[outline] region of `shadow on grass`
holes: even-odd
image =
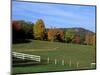
[[[12,43],[15,44],[27,43],[30,43],[32,41],[29,39],[20,39],[16,40],[13,40]]]
[[[43,65],[47,65],[47,60],[41,59],[41,62],[36,61],[32,60],[28,60],[24,59],[23,61],[23,59],[15,58],[13,56],[12,66],[15,67],[21,67],[34,66],[32,65],[36,66]]]

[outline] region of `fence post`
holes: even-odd
[[[72,64],[70,59],[69,65],[71,68],[71,64]]]
[[[22,53],[22,58],[24,61],[24,55]]]
[[[64,65],[64,60],[62,60],[62,65]]]
[[[55,66],[57,63],[57,59],[55,59]]]
[[[93,66],[97,65],[95,64],[97,63],[91,63],[91,68],[93,68]]]
[[[79,66],[79,62],[77,62],[77,69]]]
[[[47,61],[48,65],[49,64],[49,60],[50,60],[48,56]]]
[[[41,57],[39,57],[39,62],[41,62]]]

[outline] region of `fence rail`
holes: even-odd
[[[24,59],[33,60],[39,62],[41,61],[41,57],[40,56],[27,54],[16,52],[12,52],[12,55],[17,58]]]

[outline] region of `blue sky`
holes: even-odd
[[[45,26],[48,28],[52,27],[61,28],[65,28],[80,27],[90,30],[94,32],[95,32],[95,6],[86,6],[72,5],[56,4],[39,3],[37,3],[23,2],[19,2],[13,1],[12,4],[12,20],[22,20],[29,21],[34,23],[38,20],[36,19],[43,19],[45,23]]]

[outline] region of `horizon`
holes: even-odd
[[[13,6],[12,9],[12,20],[23,20],[27,22],[30,22],[35,23],[38,19],[42,19],[44,21],[46,29],[47,28],[55,27],[58,28],[83,28],[89,30],[93,32],[95,32],[95,26],[96,22],[95,24],[96,10],[95,12],[96,7],[94,6],[84,6],[76,5],[60,4],[56,4],[40,3],[28,2],[12,1]],[[44,11],[41,11],[42,10]]]
[[[68,27],[70,28],[66,27],[67,28],[63,27],[65,28],[61,27],[44,27],[47,29],[54,28],[58,29],[62,29],[66,28],[64,29],[76,28],[81,28],[92,32],[94,33],[96,33],[88,29],[80,27]],[[28,22],[30,21],[18,20],[12,20],[15,21],[21,21]],[[32,23],[34,22],[29,22]]]

